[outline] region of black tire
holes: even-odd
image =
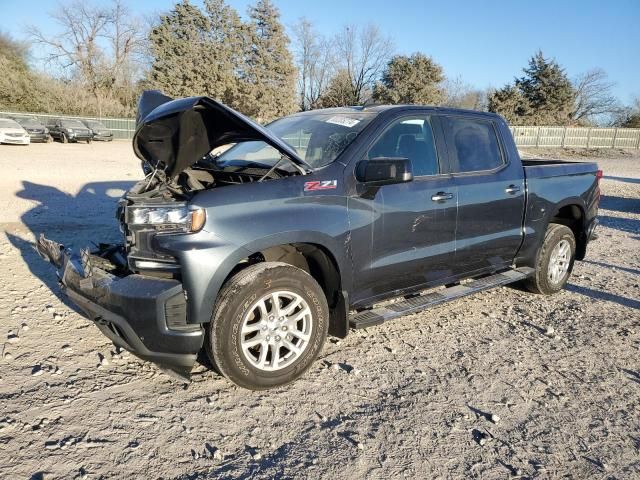
[[[529,291],[540,294],[549,295],[554,294],[563,289],[570,275],[574,265],[576,246],[574,234],[571,229],[564,225],[551,223],[547,228],[543,242],[538,252],[537,257],[534,275],[526,280],[525,279],[524,285]],[[552,281],[550,277],[550,266],[552,254],[557,246],[564,241],[568,242],[570,249],[570,257],[567,270],[557,281]]]
[[[87,139],[86,142],[88,144],[90,144],[92,141],[92,139]]]
[[[207,332],[205,343],[207,353],[216,370],[238,386],[253,390],[263,390],[284,385],[293,381],[306,372],[322,349],[327,335],[329,320],[329,313],[326,299],[322,289],[314,279],[305,271],[287,264],[278,262],[263,262],[246,268],[238,273],[227,282],[219,294]],[[297,295],[305,301],[311,313],[309,338],[304,349],[294,357],[291,364],[275,371],[266,371],[251,364],[241,346],[242,335],[240,331],[246,315],[250,317],[260,299],[272,293],[282,291],[288,291]],[[256,332],[255,336],[271,333],[270,327],[266,333]],[[273,356],[269,346],[266,354]],[[291,352],[285,348],[277,351]],[[299,339],[287,334],[287,338]],[[269,306],[270,315],[274,306]]]
[[[61,132],[61,141],[63,144],[67,144],[68,143],[68,139],[67,135],[63,132],[62,134]]]

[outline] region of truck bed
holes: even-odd
[[[546,178],[570,175],[578,175],[591,173],[595,174],[598,170],[597,164],[592,162],[578,162],[557,160],[541,159],[522,159],[522,163],[526,178]]]

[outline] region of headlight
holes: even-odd
[[[67,129],[68,133],[73,133],[73,129],[69,128]]]
[[[46,134],[50,133],[49,132],[49,129],[45,127],[44,132]]]
[[[168,227],[173,226],[177,226],[189,232],[196,232],[202,229],[206,219],[206,215],[204,209],[190,209],[186,206],[170,207],[154,207],[129,207],[127,210],[128,214],[127,223],[134,225],[145,225],[164,226]]]

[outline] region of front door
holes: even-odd
[[[368,194],[349,198],[349,211],[352,233],[352,255],[354,270],[354,286],[351,301],[354,305],[369,303],[373,300],[431,283],[437,283],[452,275],[451,260],[455,250],[457,191],[452,177],[444,172],[438,160],[443,150],[435,147],[441,144],[440,136],[434,134],[434,127],[429,114],[407,116],[394,120],[373,142],[366,155],[371,161],[383,157],[404,157],[411,161],[414,180],[407,183],[383,186]]]

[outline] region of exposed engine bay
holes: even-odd
[[[165,201],[176,200],[188,200],[197,192],[227,185],[234,185],[278,179],[293,175],[300,174],[297,170],[285,167],[284,162],[271,167],[259,165],[218,167],[210,157],[206,158],[181,172],[174,179],[169,179],[163,170],[153,170],[147,165],[143,165],[143,170],[148,173],[144,180],[137,183],[126,196],[132,201],[158,199]]]

